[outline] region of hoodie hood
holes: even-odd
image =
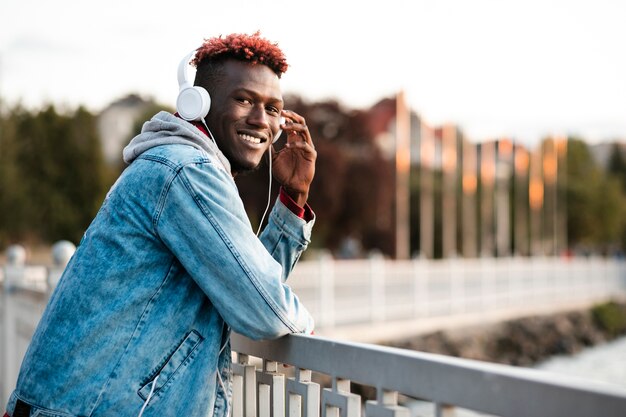
[[[225,169],[231,175],[231,169],[229,161],[219,149],[213,140],[208,137],[196,127],[192,124],[184,120],[165,111],[161,111],[155,115],[152,119],[143,124],[141,133],[132,139],[128,145],[123,149],[123,159],[128,165],[145,151],[158,146],[170,144],[182,144],[192,146],[207,153],[212,159],[220,161],[220,167]]]

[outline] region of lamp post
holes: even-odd
[[[425,258],[432,259],[434,256],[434,187],[433,175],[434,177],[435,143],[434,130],[422,120],[420,126],[420,255]]]
[[[457,168],[457,130],[455,126],[451,125],[444,125],[442,131],[442,172],[443,176],[442,181],[442,254],[444,258],[456,257],[457,252],[457,242],[456,238],[457,220],[456,212]]]
[[[464,257],[469,258],[477,256],[477,240],[476,195],[478,182],[477,175],[477,157],[476,146],[467,140],[463,140],[462,145],[462,211],[462,252]]]
[[[396,202],[396,259],[409,259],[410,255],[410,238],[409,193],[410,159],[410,111],[406,103],[404,91],[400,91],[397,95],[396,100]]]
[[[481,257],[492,257],[494,254],[494,194],[495,168],[495,142],[486,142],[481,144],[480,160],[481,194]]]

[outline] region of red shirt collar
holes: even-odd
[[[204,124],[198,121],[187,121],[192,124],[208,137],[210,137],[210,136],[207,129],[204,125]],[[179,118],[184,120],[179,114],[177,111],[174,115],[175,116]]]

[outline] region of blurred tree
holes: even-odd
[[[597,247],[604,253],[611,251],[618,247],[624,226],[624,206],[626,202],[623,194],[621,185],[618,179],[612,177],[604,176],[601,182],[595,192],[595,205],[594,210],[599,221],[594,235]]]
[[[69,120],[68,132],[74,156],[73,160],[66,160],[71,167],[62,171],[61,181],[64,194],[76,211],[76,218],[69,226],[74,234],[83,232],[96,214],[108,189],[117,176],[104,162],[100,140],[97,132],[96,117],[80,106]],[[59,158],[68,158],[69,152]],[[62,231],[58,232],[62,236]]]
[[[52,104],[39,111],[28,111],[21,107],[3,108],[0,101],[0,248],[15,241],[49,243],[59,239],[69,239],[77,242],[100,206],[103,195],[125,166],[110,167],[104,163],[96,125],[96,117],[83,108],[70,112],[59,113]],[[363,250],[378,250],[388,255],[394,253],[394,162],[382,149],[391,142],[384,142],[394,115],[394,100],[383,100],[368,110],[350,110],[333,100],[309,103],[296,95],[285,97],[287,107],[306,117],[318,154],[316,174],[308,201],[317,214],[312,247],[329,249],[338,254],[347,242],[358,241]],[[567,225],[570,244],[573,248],[590,251],[614,249],[618,243],[626,244],[626,206],[624,199],[626,187],[626,160],[618,145],[614,147],[608,162],[608,174],[596,164],[587,145],[579,137],[569,140],[567,159]],[[267,165],[263,162],[257,175],[241,175],[236,180],[253,225],[258,224],[266,204],[268,180]],[[419,246],[419,178],[414,174],[411,179],[411,241],[414,251]],[[128,140],[140,132],[142,124],[160,110],[173,111],[164,105],[155,104],[138,117]],[[284,137],[274,147],[278,150],[284,145]],[[439,175],[435,175],[435,190],[439,189]],[[279,189],[274,182],[273,200]],[[439,214],[434,222],[441,223]]]
[[[24,179],[18,168],[17,159],[20,145],[18,137],[16,120],[23,116],[25,110],[19,106],[0,112],[0,247],[17,242],[24,235],[27,224],[27,220],[22,210],[27,201],[27,193],[24,187]]]
[[[626,157],[624,156],[624,152],[623,145],[617,142],[613,142],[611,149],[611,152],[609,156],[607,169],[609,173],[617,178],[621,183],[622,188],[625,193],[626,191]]]
[[[71,114],[61,115],[50,105],[38,112],[32,113],[17,107],[9,111],[6,117],[2,117],[3,131],[1,145],[3,149],[2,158],[8,159],[2,166],[2,186],[3,190],[0,208],[2,215],[2,244],[12,241],[33,242],[51,242],[62,239],[68,239],[78,243],[83,232],[95,214],[106,191],[109,179],[102,158],[101,149],[95,126],[95,117],[82,107]]]
[[[624,199],[619,182],[615,179],[608,176],[598,167],[591,154],[587,145],[580,138],[570,138],[568,143],[567,166],[567,227],[570,246],[587,251],[605,251],[617,242],[620,237],[624,225],[623,214]]]
[[[624,194],[626,194],[626,158],[624,155],[624,145],[615,141],[612,146],[611,153],[609,157],[607,169],[610,175],[611,175],[620,183],[623,196],[625,198]],[[622,253],[626,252],[626,222],[625,220],[621,226],[619,239],[619,243]],[[622,204],[622,212],[620,216],[622,219],[626,219],[626,204]]]

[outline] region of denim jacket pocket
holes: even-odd
[[[143,384],[141,388],[137,392],[140,397],[145,401],[153,388],[153,382],[158,374],[157,384],[152,395],[157,395],[163,392],[163,388],[177,375],[177,372],[187,365],[194,357],[193,353],[199,345],[204,339],[196,330],[192,330],[186,336],[182,342],[178,345],[174,351],[165,361],[161,368],[150,376],[147,382]]]

